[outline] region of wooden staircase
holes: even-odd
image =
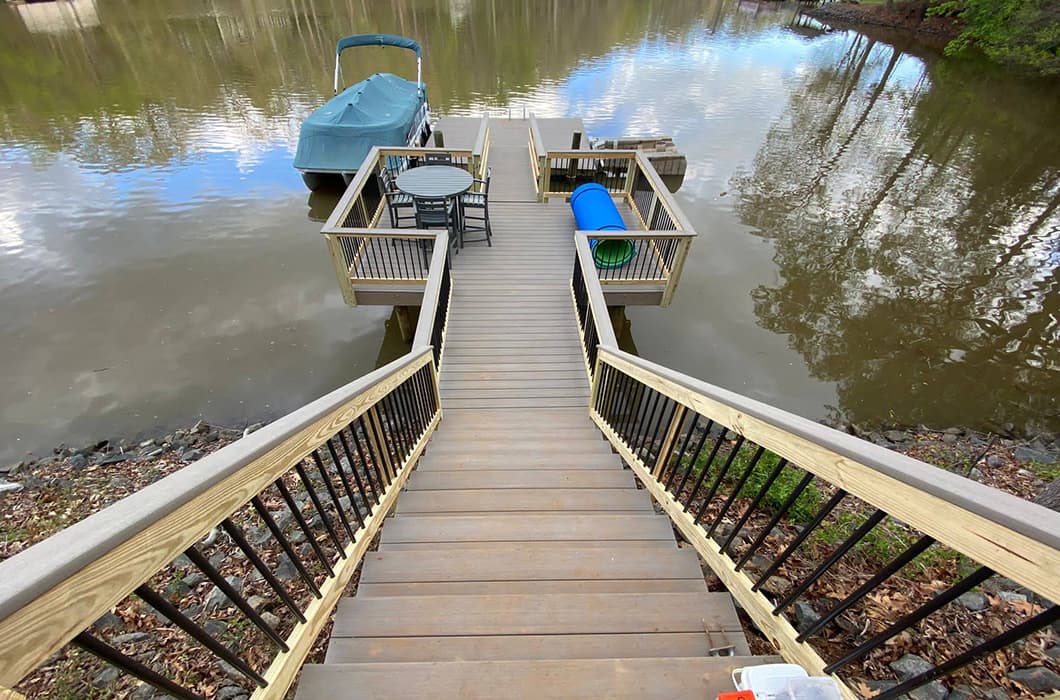
[[[731,669],[775,659],[751,656],[729,593],[708,593],[696,552],[678,548],[668,517],[654,513],[649,498],[581,410],[539,408],[492,411],[465,410],[448,413],[382,532],[379,550],[366,555],[357,594],[339,604],[325,663],[304,667],[297,698],[553,698],[568,697],[709,698],[731,688]],[[517,425],[527,437],[510,437]]]

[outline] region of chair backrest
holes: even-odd
[[[382,168],[377,175],[379,182],[381,192],[385,194],[390,193],[394,193],[398,191],[394,176],[388,168]]]
[[[448,222],[449,210],[449,201],[445,198],[435,198],[413,197],[416,218],[419,225],[428,224],[445,224]]]
[[[448,153],[427,152],[423,157],[423,162],[426,164],[452,164],[452,155]]]

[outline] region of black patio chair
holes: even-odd
[[[377,175],[381,195],[384,199],[389,213],[392,228],[403,228],[401,224],[403,220],[415,222],[415,209],[412,196],[401,192],[397,187],[395,178],[388,168],[383,168]],[[402,217],[402,211],[408,212]]]
[[[422,162],[423,165],[453,165],[452,155],[447,152],[428,152],[423,155]]]
[[[466,242],[487,242],[488,247],[492,247],[492,232],[488,207],[488,203],[491,175],[491,170],[487,168],[485,179],[477,179],[473,180],[472,190],[460,195],[460,219],[461,225],[458,234],[459,247],[463,247]],[[484,232],[484,238],[465,239],[465,232]]]

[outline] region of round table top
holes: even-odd
[[[406,170],[398,175],[396,182],[398,188],[403,192],[417,197],[434,198],[450,197],[468,191],[474,182],[470,173],[462,168],[446,165],[426,165]]]

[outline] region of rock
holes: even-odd
[[[965,685],[958,685],[951,689],[949,694],[945,700],[976,700],[977,696],[975,691],[971,686]]]
[[[782,598],[786,596],[792,591],[793,587],[792,583],[786,578],[778,576],[774,576],[765,584],[765,588],[774,595]]]
[[[958,441],[959,437],[956,435],[948,433],[944,433],[941,437],[941,441],[946,444],[954,444]]]
[[[1010,591],[1001,591],[997,594],[1001,599],[1009,603],[1025,603],[1028,601],[1028,597],[1024,594]]]
[[[196,433],[200,433],[209,431],[209,426],[204,420],[198,420],[192,427],[189,432]]]
[[[205,599],[205,609],[209,611],[221,609],[231,606],[231,601],[218,586],[213,586],[210,590]]]
[[[771,560],[764,556],[759,554],[755,554],[750,558],[745,566],[760,572],[763,572],[771,566],[772,562]]]
[[[204,454],[201,450],[195,449],[184,451],[180,458],[184,461],[189,462],[196,461],[203,458]]]
[[[801,632],[806,630],[819,621],[821,617],[809,602],[800,601],[795,603],[794,612],[796,624],[796,628]]]
[[[215,700],[244,700],[249,697],[247,691],[241,687],[232,685],[234,686],[226,686],[219,689],[214,696]]]
[[[986,475],[982,471],[977,468],[972,468],[969,473],[968,477],[976,481],[982,481]]]
[[[126,644],[133,644],[143,642],[151,639],[151,634],[144,632],[132,632],[114,637],[110,642],[112,646],[120,646]]]
[[[246,428],[245,432],[249,434],[258,430],[264,427],[264,423],[258,422],[250,425]]]
[[[963,429],[956,427],[950,427],[943,430],[944,434],[954,435],[955,436],[959,436],[965,434],[965,432]]]
[[[0,473],[4,473],[12,475],[16,474],[23,469],[25,465],[23,461],[19,461],[2,467],[0,467]]]
[[[899,676],[900,681],[906,681],[934,668],[929,662],[914,654],[907,654],[888,665]],[[947,689],[938,681],[933,681],[912,691],[907,696],[913,700],[945,700],[948,693]]]
[[[1001,456],[990,454],[985,459],[985,463],[987,467],[993,468],[997,468],[1003,466],[1005,461]]]
[[[98,688],[104,688],[108,687],[116,681],[122,674],[118,668],[112,666],[108,666],[95,676],[92,682],[93,685]]]
[[[107,455],[97,463],[102,466],[120,463],[126,461],[130,458],[128,454],[122,453],[114,453],[116,454]]]
[[[203,611],[203,607],[200,605],[191,605],[190,607],[184,608],[180,610],[182,614],[191,619],[194,619],[201,615]]]
[[[195,571],[183,577],[183,580],[186,585],[193,588],[207,579],[202,573]]]
[[[1026,462],[1036,461],[1042,463],[1048,463],[1052,461],[1049,454],[1039,450],[1026,446],[1017,446],[1014,451],[1014,458],[1019,461]]]
[[[263,597],[256,595],[248,597],[247,602],[250,607],[256,611],[260,611],[263,607],[264,608],[267,602]]]
[[[236,576],[231,576],[226,578],[227,583],[237,592],[241,594],[243,590],[243,578]]]
[[[191,592],[191,588],[183,579],[176,579],[167,584],[166,591],[169,595],[182,598]]]
[[[1015,670],[1006,674],[1008,678],[1026,687],[1031,691],[1036,694],[1060,690],[1060,675],[1053,671],[1044,667],[1032,667]]]
[[[1055,661],[1060,661],[1060,643],[1059,643],[1052,646],[1045,650],[1045,652],[1049,657]]]
[[[889,430],[884,432],[884,437],[891,442],[896,443],[901,443],[906,442],[911,439],[910,434],[904,431],[894,430]]]
[[[164,448],[160,446],[153,446],[146,448],[139,453],[139,457],[142,459],[150,459],[159,456],[165,452]]]
[[[1009,695],[1007,691],[1001,688],[992,688],[994,689],[985,690],[979,689],[979,696],[988,700],[1009,700]]]
[[[870,680],[865,683],[868,689],[875,695],[882,693],[889,690],[897,685],[897,683],[893,681]]]
[[[108,612],[103,615],[93,624],[93,628],[98,631],[120,629],[124,624],[123,620],[112,612]]]
[[[899,677],[902,682],[932,669],[933,665],[919,656],[912,654],[906,654],[899,659],[890,663],[889,666]]]
[[[246,679],[244,675],[237,669],[224,661],[218,661],[217,665],[224,675],[226,677],[232,680],[241,681],[245,681]]]
[[[974,591],[970,591],[963,594],[956,599],[958,603],[967,609],[975,612],[982,611],[988,607],[988,602],[985,596],[981,593]]]
[[[278,558],[278,565],[274,574],[282,581],[289,582],[299,578],[299,572],[289,557],[285,554],[281,554]]]
[[[23,484],[16,482],[11,482],[4,480],[0,480],[0,494],[5,493],[13,493],[23,490]]]
[[[224,621],[211,619],[202,624],[202,629],[215,638],[221,637],[227,630],[228,626]]]
[[[223,565],[227,558],[227,554],[223,551],[218,551],[208,559],[210,565],[215,569],[219,569]]]
[[[262,612],[261,615],[262,620],[269,626],[275,630],[280,626],[281,622],[280,618],[276,615],[270,612]]]
[[[80,470],[88,466],[88,459],[84,454],[78,453],[72,456],[68,461],[68,465],[73,469]]]

